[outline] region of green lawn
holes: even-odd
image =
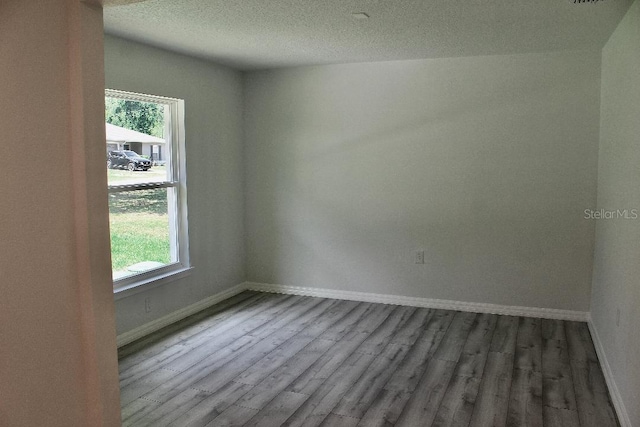
[[[154,182],[164,181],[167,180],[167,175],[166,166],[154,166],[147,171],[129,171],[125,169],[107,169],[108,177],[108,185],[118,185],[131,183]]]
[[[154,261],[164,263],[170,263],[169,224],[167,210],[167,189],[155,189],[153,190],[132,191],[109,194],[112,267],[114,272],[122,272],[126,267],[142,261]]]

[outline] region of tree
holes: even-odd
[[[105,97],[105,112],[106,122],[118,126],[162,138],[164,127],[164,109],[162,105],[154,103],[141,102],[110,97]]]

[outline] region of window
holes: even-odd
[[[188,270],[189,264],[184,143],[184,104],[182,100],[110,90],[106,90],[105,100],[106,112],[106,162],[108,181],[112,266],[115,292],[117,292],[179,274]]]

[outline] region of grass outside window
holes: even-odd
[[[167,188],[139,190],[109,193],[109,201],[112,266],[114,277],[123,277],[136,273],[126,268],[141,262],[154,262],[167,265],[171,262],[171,248],[170,241]],[[158,178],[162,179],[167,175],[163,167],[155,167],[148,171],[141,171],[131,172],[124,170],[108,170],[109,182],[117,185],[141,180],[148,181]]]

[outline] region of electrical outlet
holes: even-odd
[[[620,317],[621,313],[619,307],[616,312],[616,327],[619,327],[620,323]]]
[[[418,250],[416,251],[415,252],[415,264],[424,264],[425,262],[425,257],[424,250]]]
[[[151,299],[150,297],[146,297],[144,301],[144,307],[145,313],[149,313],[151,310]]]

